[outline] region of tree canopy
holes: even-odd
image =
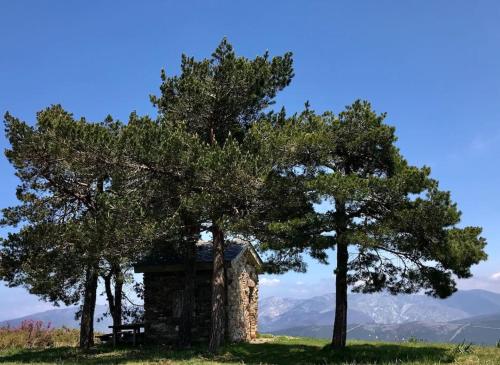
[[[269,226],[276,232],[294,231],[296,226],[312,234],[306,245],[297,245],[292,241],[266,241],[263,247],[274,251],[273,259],[283,258],[284,269],[294,268],[300,271],[303,267],[300,254],[307,251],[322,262],[327,262],[327,249],[336,249],[336,310],[333,347],[345,347],[347,307],[347,287],[351,286],[354,291],[369,293],[386,290],[392,293],[415,293],[422,290],[427,294],[444,298],[456,291],[455,278],[467,278],[471,276],[470,267],[487,258],[484,249],[486,242],[481,236],[481,227],[459,227],[460,213],[449,192],[439,190],[438,182],[432,178],[428,167],[419,168],[408,164],[396,146],[395,129],[384,123],[385,114],[376,114],[368,102],[356,101],[337,116],[329,112],[320,116],[308,111],[286,123],[285,127],[298,133],[291,163],[285,166],[282,174],[300,175],[305,182],[303,187],[312,192],[311,203],[323,202],[327,211],[290,221],[276,222]]]
[[[98,276],[109,276],[111,271],[116,276],[121,276],[133,257],[145,247],[136,245],[147,241],[140,238],[146,236],[148,226],[143,219],[142,196],[131,189],[128,180],[131,176],[119,168],[118,142],[122,126],[108,118],[103,123],[89,123],[84,119],[76,120],[58,104],[38,113],[36,125],[32,127],[9,114],[5,115],[7,136],[12,146],[6,153],[20,181],[16,194],[21,205],[3,209],[2,225],[19,226],[17,232],[10,233],[6,239],[2,240],[0,274],[11,285],[25,285],[29,291],[55,303],[74,304],[83,299],[82,320],[82,347],[89,347],[93,340],[93,315]]]
[[[216,352],[224,340],[226,288],[223,257],[226,239],[238,235],[256,244],[266,256],[266,271],[279,274],[292,270],[307,272],[302,255],[307,254],[326,264],[330,250],[336,250],[336,300],[333,347],[344,348],[346,337],[348,287],[360,292],[424,293],[444,298],[456,291],[456,278],[471,277],[470,267],[486,259],[480,227],[460,227],[460,212],[447,191],[442,191],[428,168],[409,165],[396,146],[395,129],[384,123],[385,114],[376,114],[367,101],[356,101],[336,116],[332,111],[317,115],[307,104],[303,112],[292,115],[271,110],[276,95],[291,83],[293,72],[291,52],[271,58],[267,52],[252,59],[238,56],[225,38],[209,58],[198,61],[183,54],[180,75],[169,76],[162,70],[160,96],[150,96],[159,113],[155,118],[132,113],[126,124],[108,117],[99,124],[76,118],[57,104],[38,113],[34,127],[6,113],[6,134],[11,146],[5,153],[21,182],[16,192],[20,205],[3,209],[1,224],[18,228],[0,243],[0,277],[13,286],[24,285],[33,293],[51,301],[72,304],[82,301],[81,346],[88,348],[93,342],[93,317],[99,276],[104,282],[110,311],[115,324],[122,320],[122,300],[126,272],[136,260],[157,250],[174,249],[184,258],[183,316],[179,327],[179,346],[190,346],[194,303],[196,242],[204,231],[212,234],[213,258],[210,350]],[[316,209],[319,203],[326,209]]]

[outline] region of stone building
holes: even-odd
[[[178,339],[179,323],[182,310],[182,292],[184,287],[182,259],[174,254],[170,253],[161,255],[157,254],[146,259],[134,267],[136,273],[143,273],[144,288],[145,332],[146,338],[151,341],[165,343],[174,342]],[[251,244],[236,241],[226,242],[224,257],[227,272],[227,327],[229,340],[237,342],[255,340],[257,328],[258,292],[258,274],[262,268],[262,261]],[[211,242],[199,241],[197,245],[194,317],[192,332],[193,339],[200,341],[208,340],[211,315],[211,282],[213,255]]]

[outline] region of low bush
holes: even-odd
[[[415,337],[411,336],[413,337],[409,337],[406,341],[408,343],[421,343],[425,342],[425,340]]]
[[[463,342],[458,344],[454,347],[453,352],[454,355],[463,354],[467,354],[472,353],[474,349],[472,345],[472,343],[466,343],[465,340]]]
[[[0,328],[0,349],[21,348],[45,348],[65,346],[76,346],[79,339],[79,331],[74,329],[62,328],[51,328],[50,323],[46,325],[41,321],[23,321],[19,327],[4,327]]]

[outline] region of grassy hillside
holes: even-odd
[[[175,351],[160,347],[128,348],[114,349],[108,346],[100,346],[88,353],[83,353],[74,348],[66,347],[36,350],[8,350],[0,351],[0,364],[113,364],[284,364],[395,364],[402,365],[457,364],[470,365],[474,364],[495,365],[500,364],[500,349],[491,347],[474,347],[469,351],[460,351],[457,346],[420,343],[409,343],[403,344],[367,342],[350,342],[348,349],[341,351],[332,351],[325,347],[327,341],[314,339],[283,337],[264,337],[251,344],[238,344],[227,346],[217,357],[210,357],[201,350]]]

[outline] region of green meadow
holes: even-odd
[[[412,343],[390,343],[358,341],[350,341],[347,348],[341,351],[329,350],[328,341],[305,338],[263,336],[253,343],[232,344],[224,347],[218,355],[209,355],[202,349],[195,348],[187,351],[177,351],[169,348],[152,346],[142,347],[115,347],[100,345],[86,352],[73,347],[57,347],[41,349],[7,349],[0,351],[0,364],[138,364],[305,364],[394,364],[403,365],[446,364],[481,364],[496,365],[500,364],[500,348],[492,347],[449,345],[420,342]]]

